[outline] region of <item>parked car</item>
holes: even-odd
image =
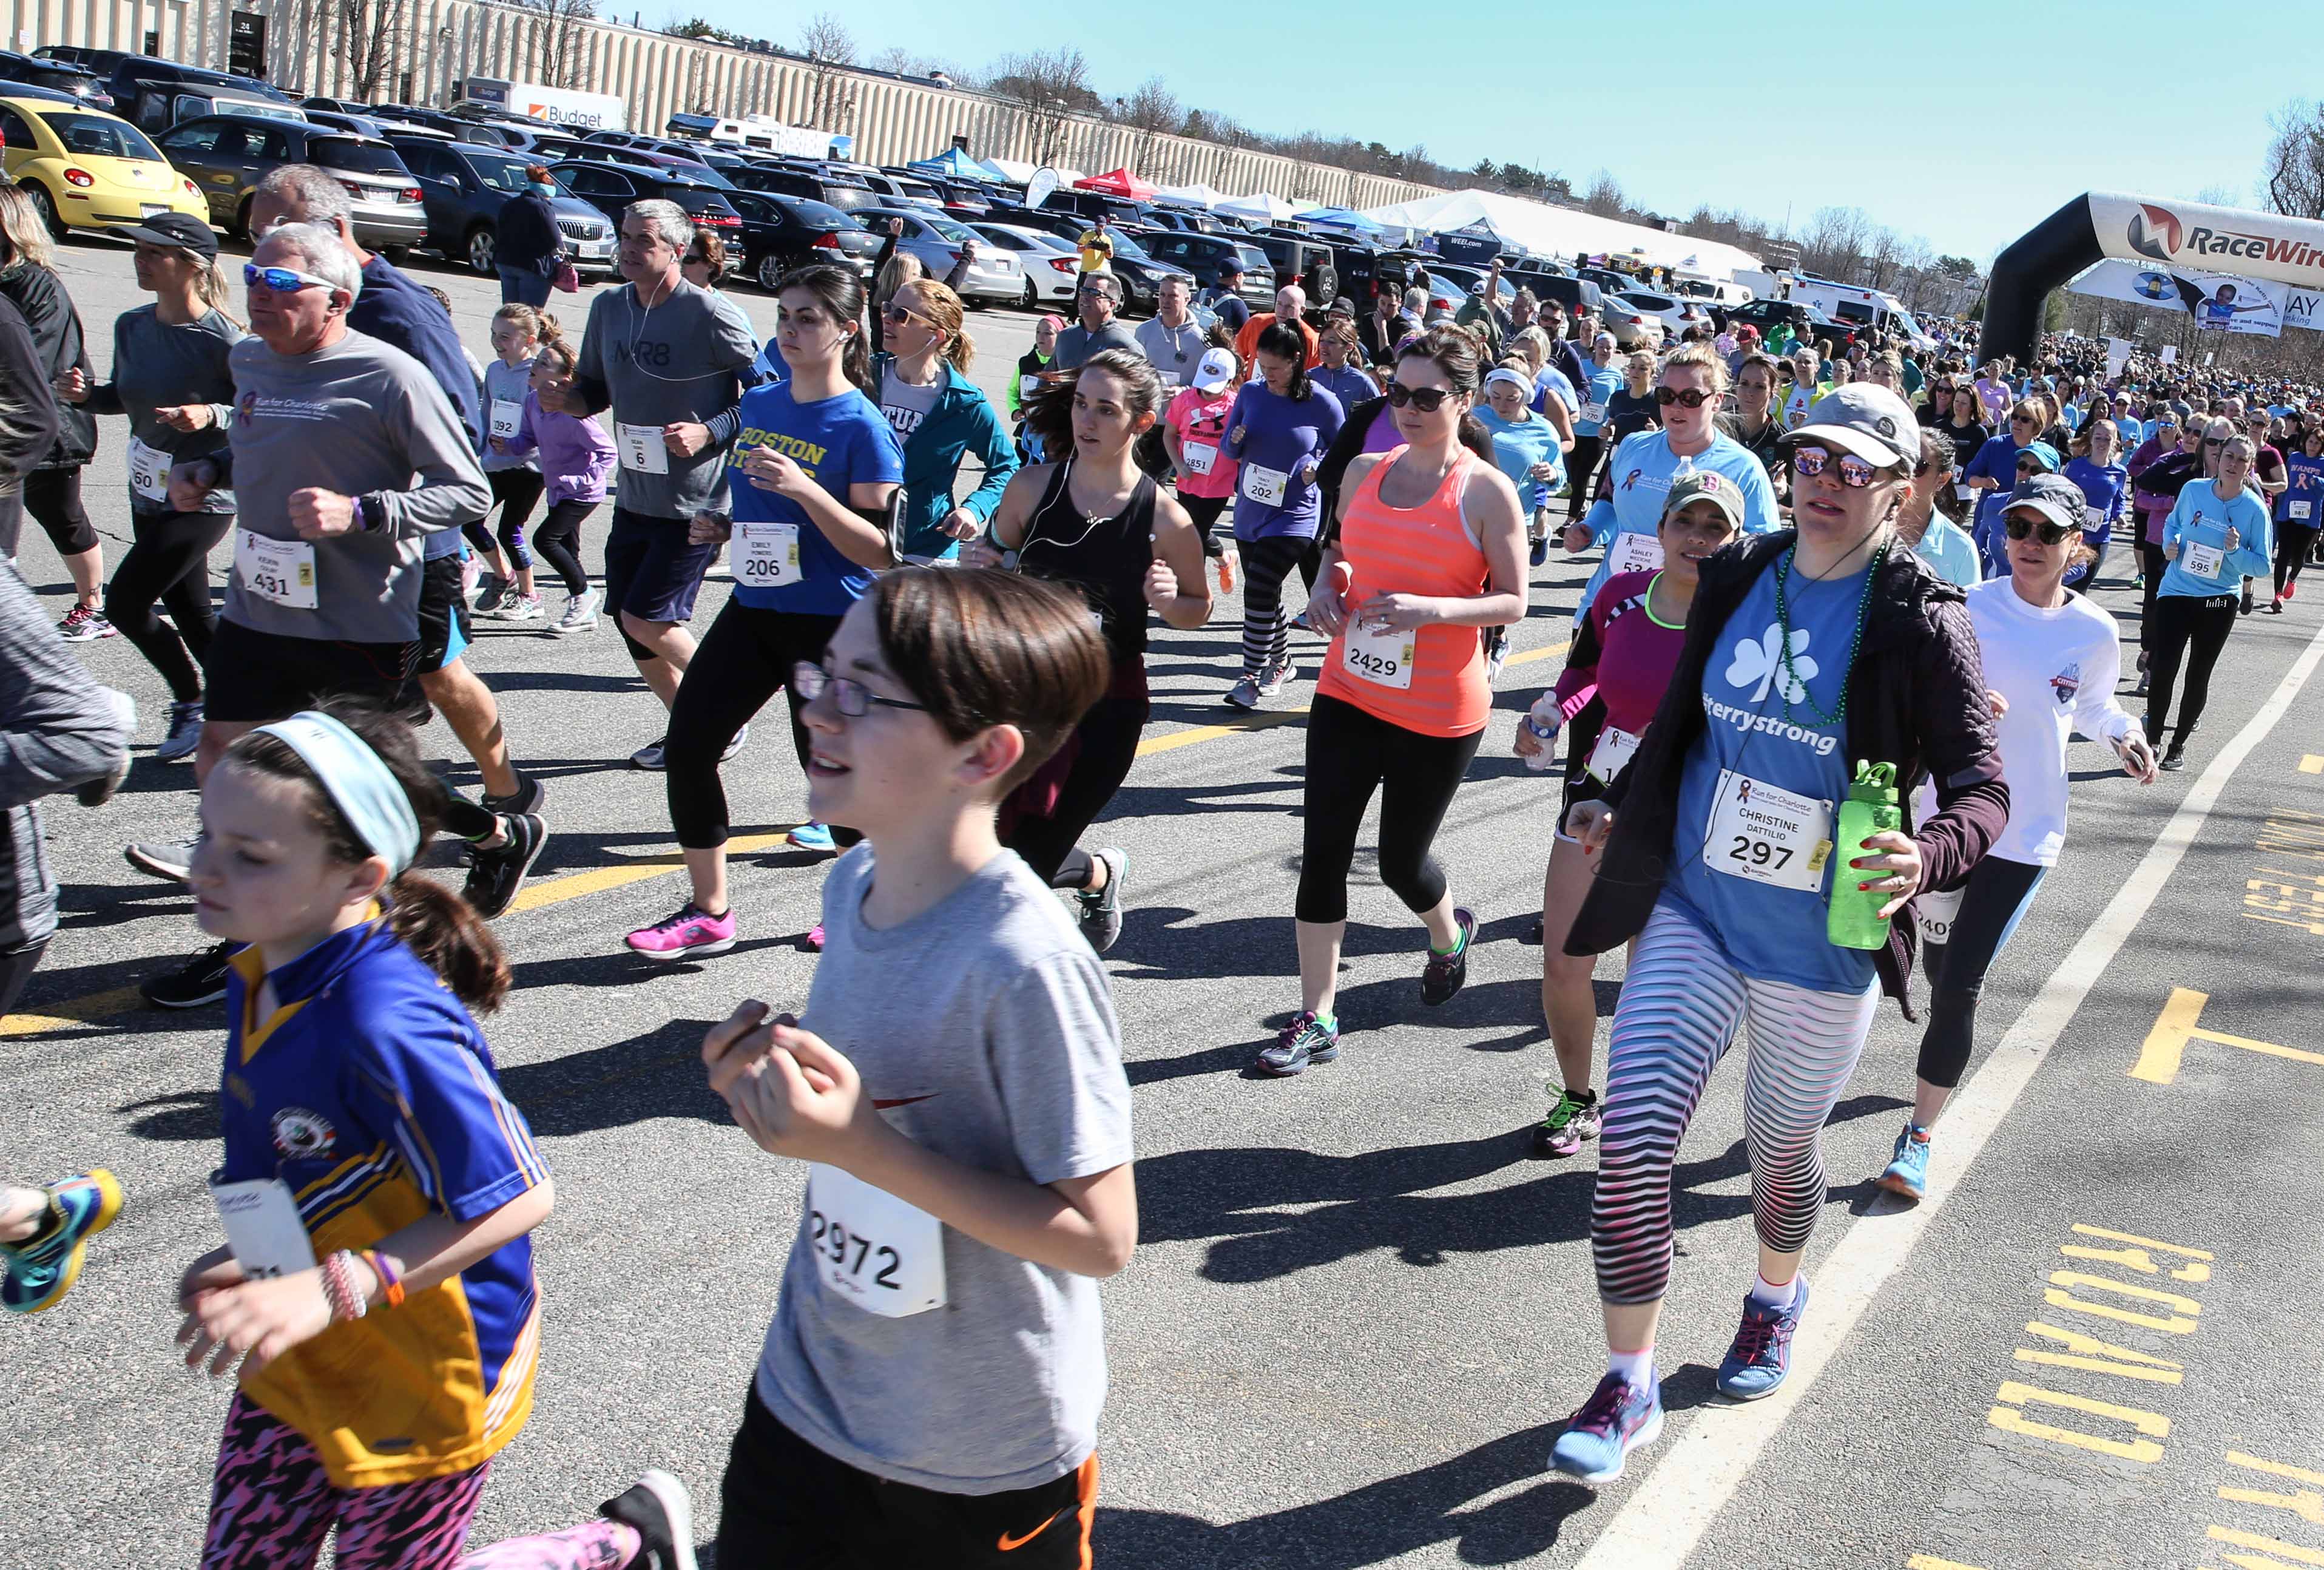
[[[996,245],[1015,254],[1026,278],[1022,303],[1036,309],[1046,300],[1073,304],[1078,282],[1079,253],[1069,242],[1046,232],[1010,224],[974,222],[968,226],[987,245]]]
[[[1138,236],[1121,229],[1111,229],[1114,244],[1112,271],[1123,287],[1121,310],[1124,315],[1151,315],[1157,308],[1158,287],[1165,278],[1177,277],[1194,286],[1193,273],[1184,267],[1159,260],[1142,245]],[[1148,231],[1157,238],[1167,232]]]
[[[666,170],[650,170],[591,160],[565,162],[550,166],[551,176],[565,193],[586,202],[619,225],[622,212],[631,203],[642,199],[672,200],[697,224],[715,229],[731,244],[740,245],[741,217],[719,189]]]
[[[876,237],[885,236],[890,219],[900,219],[904,226],[898,248],[917,256],[929,273],[939,280],[946,278],[960,257],[963,244],[978,238],[970,228],[925,208],[899,207],[864,210],[854,215]],[[1015,253],[978,242],[978,254],[958,292],[971,305],[1019,302],[1024,292],[1024,272]]]
[[[668,171],[678,176],[724,190],[740,189],[723,173],[694,157],[657,151],[635,150],[638,158],[650,165]]]
[[[397,122],[381,120],[366,115],[348,114],[302,106],[310,124],[355,135],[384,140],[391,132],[415,132],[421,129]],[[450,140],[438,136],[437,140]]]
[[[291,97],[254,78],[140,55],[126,57],[115,65],[105,86],[115,101],[115,112],[151,133],[159,133],[180,122],[206,114],[226,112],[212,107],[220,98],[235,103],[271,106],[289,117],[304,118]]]
[[[1787,300],[1755,300],[1728,309],[1729,329],[1748,323],[1758,328],[1764,339],[1779,321],[1789,323],[1796,337],[1812,347],[1818,338],[1830,340],[1836,351],[1844,351],[1854,344],[1856,334],[1851,326],[1835,321],[1805,302]]]
[[[724,193],[742,218],[740,245],[730,244],[730,263],[770,294],[785,275],[799,267],[817,263],[850,266],[868,282],[879,242],[838,209],[793,198],[739,190]],[[853,247],[843,243],[842,236],[850,230],[857,239]]]
[[[239,115],[219,115],[192,120],[161,135],[158,145],[173,164],[191,179],[208,201],[210,220],[247,238],[251,204],[260,182],[275,169],[290,163],[309,163],[328,171],[347,189],[353,199],[352,223],[358,245],[388,253],[392,260],[426,239],[429,226],[421,189],[391,142],[349,135],[328,127]]]
[[[801,263],[838,263],[852,266],[869,283],[882,238],[871,233],[848,212],[812,199],[779,193],[742,192],[787,209],[806,234],[811,236]]]
[[[443,141],[402,134],[389,140],[420,183],[429,226],[422,245],[486,277],[497,277],[496,243],[499,214],[509,199],[523,191],[528,161],[503,149],[478,143]],[[568,255],[581,272],[611,274],[614,267],[614,230],[611,221],[589,203],[561,195],[550,199]]]
[[[885,171],[855,164],[834,165],[834,172],[860,180],[872,190],[885,207],[942,212],[944,199],[936,188],[916,177],[897,175]]]
[[[473,123],[443,112],[393,103],[376,103],[369,106],[369,113],[375,117],[396,120],[429,128],[456,140],[483,141],[487,139],[475,134],[479,129]]]
[[[355,100],[317,96],[299,99],[299,106],[307,110],[353,115],[370,116],[374,114],[371,106]]]
[[[113,49],[75,45],[47,45],[32,51],[33,58],[81,67],[97,75],[100,78],[108,78],[122,61],[140,57],[131,51]]]
[[[115,103],[96,72],[78,65],[0,50],[0,93],[12,84],[28,84],[67,93],[94,109],[114,111]]]
[[[1580,277],[1595,284],[1607,295],[1624,293],[1648,288],[1644,281],[1628,273],[1604,267],[1582,267],[1577,270]]]
[[[512,152],[532,162],[548,163],[591,156],[586,144],[578,138],[561,132],[503,125],[503,136]]]
[[[801,197],[856,215],[881,205],[881,199],[868,187],[850,180],[844,180],[811,169],[763,168],[732,177],[739,189]]]
[[[61,238],[71,227],[97,228],[134,224],[168,210],[207,217],[207,206],[198,189],[134,126],[115,115],[54,100],[7,95],[0,97],[0,165],[8,180],[24,191],[52,236]]]
[[[1560,272],[1554,273],[1528,272],[1511,275],[1532,290],[1536,299],[1546,307],[1554,304],[1571,318],[1578,311],[1598,312],[1602,310],[1604,294],[1597,284],[1584,278]]]
[[[1674,341],[1689,323],[1683,317],[1681,301],[1673,296],[1642,289],[1623,291],[1619,297],[1622,303],[1658,320],[1662,325],[1665,340]]]
[[[1457,290],[1461,300],[1480,295],[1488,274],[1486,268],[1439,261],[1431,264],[1428,270],[1433,279],[1452,283]],[[1517,290],[1505,274],[1499,286],[1497,301],[1505,309],[1515,302]]]
[[[1263,251],[1250,240],[1205,234],[1173,234],[1149,236],[1144,246],[1157,260],[1185,269],[1195,280],[1199,289],[1216,283],[1221,264],[1231,256],[1240,259],[1245,269],[1240,294],[1243,300],[1260,309],[1272,310],[1277,285],[1272,263]]]
[[[1656,316],[1629,302],[1626,294],[1609,293],[1602,296],[1599,313],[1603,328],[1613,335],[1618,347],[1624,350],[1640,347],[1655,348],[1664,341],[1665,335],[1662,320]]]

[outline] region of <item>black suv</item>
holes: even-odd
[[[813,171],[761,164],[754,169],[727,173],[730,180],[742,189],[802,198],[851,213],[884,206],[884,198],[859,181]]]
[[[508,201],[525,189],[528,160],[496,147],[391,132],[387,139],[420,183],[427,218],[426,247],[488,278],[497,274],[496,234],[500,213]],[[582,273],[613,272],[614,229],[612,221],[586,203],[569,196],[550,199],[568,256]]]
[[[1727,309],[1729,328],[1747,324],[1756,327],[1764,339],[1778,321],[1789,323],[1797,340],[1811,348],[1818,338],[1829,339],[1836,350],[1843,352],[1854,344],[1858,330],[1848,324],[1833,320],[1803,301],[1757,299]]]
[[[1140,244],[1157,260],[1185,270],[1194,277],[1197,291],[1218,282],[1221,264],[1231,257],[1240,260],[1245,268],[1240,294],[1244,300],[1262,309],[1273,310],[1277,282],[1272,262],[1255,242],[1212,235],[1156,232],[1141,236]]]
[[[179,91],[226,88],[244,96],[293,105],[294,100],[268,84],[248,77],[141,56],[130,56],[116,64],[105,88],[115,101],[115,113],[151,132],[168,129],[172,123],[171,104]]]
[[[716,188],[680,177],[673,171],[656,172],[626,165],[573,160],[550,166],[551,175],[563,192],[590,204],[619,224],[622,212],[631,203],[643,199],[673,200],[695,223],[715,229],[734,248],[741,245],[742,223],[738,212]]]
[[[115,102],[94,70],[60,60],[29,56],[9,51],[0,51],[0,84],[26,84],[67,93],[89,107],[111,112]]]

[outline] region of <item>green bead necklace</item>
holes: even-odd
[[[1893,540],[1893,537],[1877,548],[1859,596],[1849,652],[1842,670],[1838,706],[1827,716],[1809,694],[1807,684],[1796,677],[1793,667],[1792,626],[1788,613],[1786,583],[1797,548],[1786,551],[1778,563],[1775,582],[1775,597],[1784,681],[1782,692],[1785,721],[1793,719],[1791,693],[1795,688],[1819,727],[1840,726],[1847,710],[1849,678],[1861,643],[1870,590]]]

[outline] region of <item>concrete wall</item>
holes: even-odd
[[[805,63],[603,23],[575,23],[581,63],[570,85],[624,98],[632,129],[659,131],[672,112],[764,113],[793,125],[808,123],[816,84]],[[1435,188],[1078,118],[1070,121],[1055,163],[1094,174],[1126,165],[1162,185],[1203,183],[1234,195],[1267,190],[1290,199],[1363,208],[1434,194]],[[859,159],[893,164],[935,155],[965,134],[972,153],[1032,162],[1040,131],[1010,106],[985,96],[844,71],[835,84],[839,110],[823,128],[854,134]],[[406,8],[397,64],[374,100],[401,99],[406,75],[414,105],[448,105],[467,76],[541,81],[553,25],[534,10],[489,0],[400,0]],[[161,57],[218,68],[226,64],[230,5],[224,0],[0,0],[0,15],[11,18],[6,42],[23,49],[66,42],[144,52],[146,32],[156,32]],[[335,0],[250,0],[240,7],[267,16],[268,78],[288,91],[337,97],[353,92],[341,49],[343,5]],[[361,0],[365,10],[398,0]]]

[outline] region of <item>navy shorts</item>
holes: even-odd
[[[418,674],[438,671],[461,656],[471,641],[469,609],[465,596],[464,554],[455,553],[424,560],[418,614],[419,638]]]
[[[605,606],[650,623],[684,623],[691,619],[705,575],[717,558],[719,544],[693,545],[688,542],[689,522],[640,514],[616,506],[605,544]],[[634,658],[652,658],[654,652],[629,637],[625,629],[623,635]]]
[[[305,639],[258,631],[222,618],[205,655],[205,717],[225,723],[263,724],[284,718],[329,697],[350,697],[390,707],[416,670],[420,646],[417,642],[379,643]]]

